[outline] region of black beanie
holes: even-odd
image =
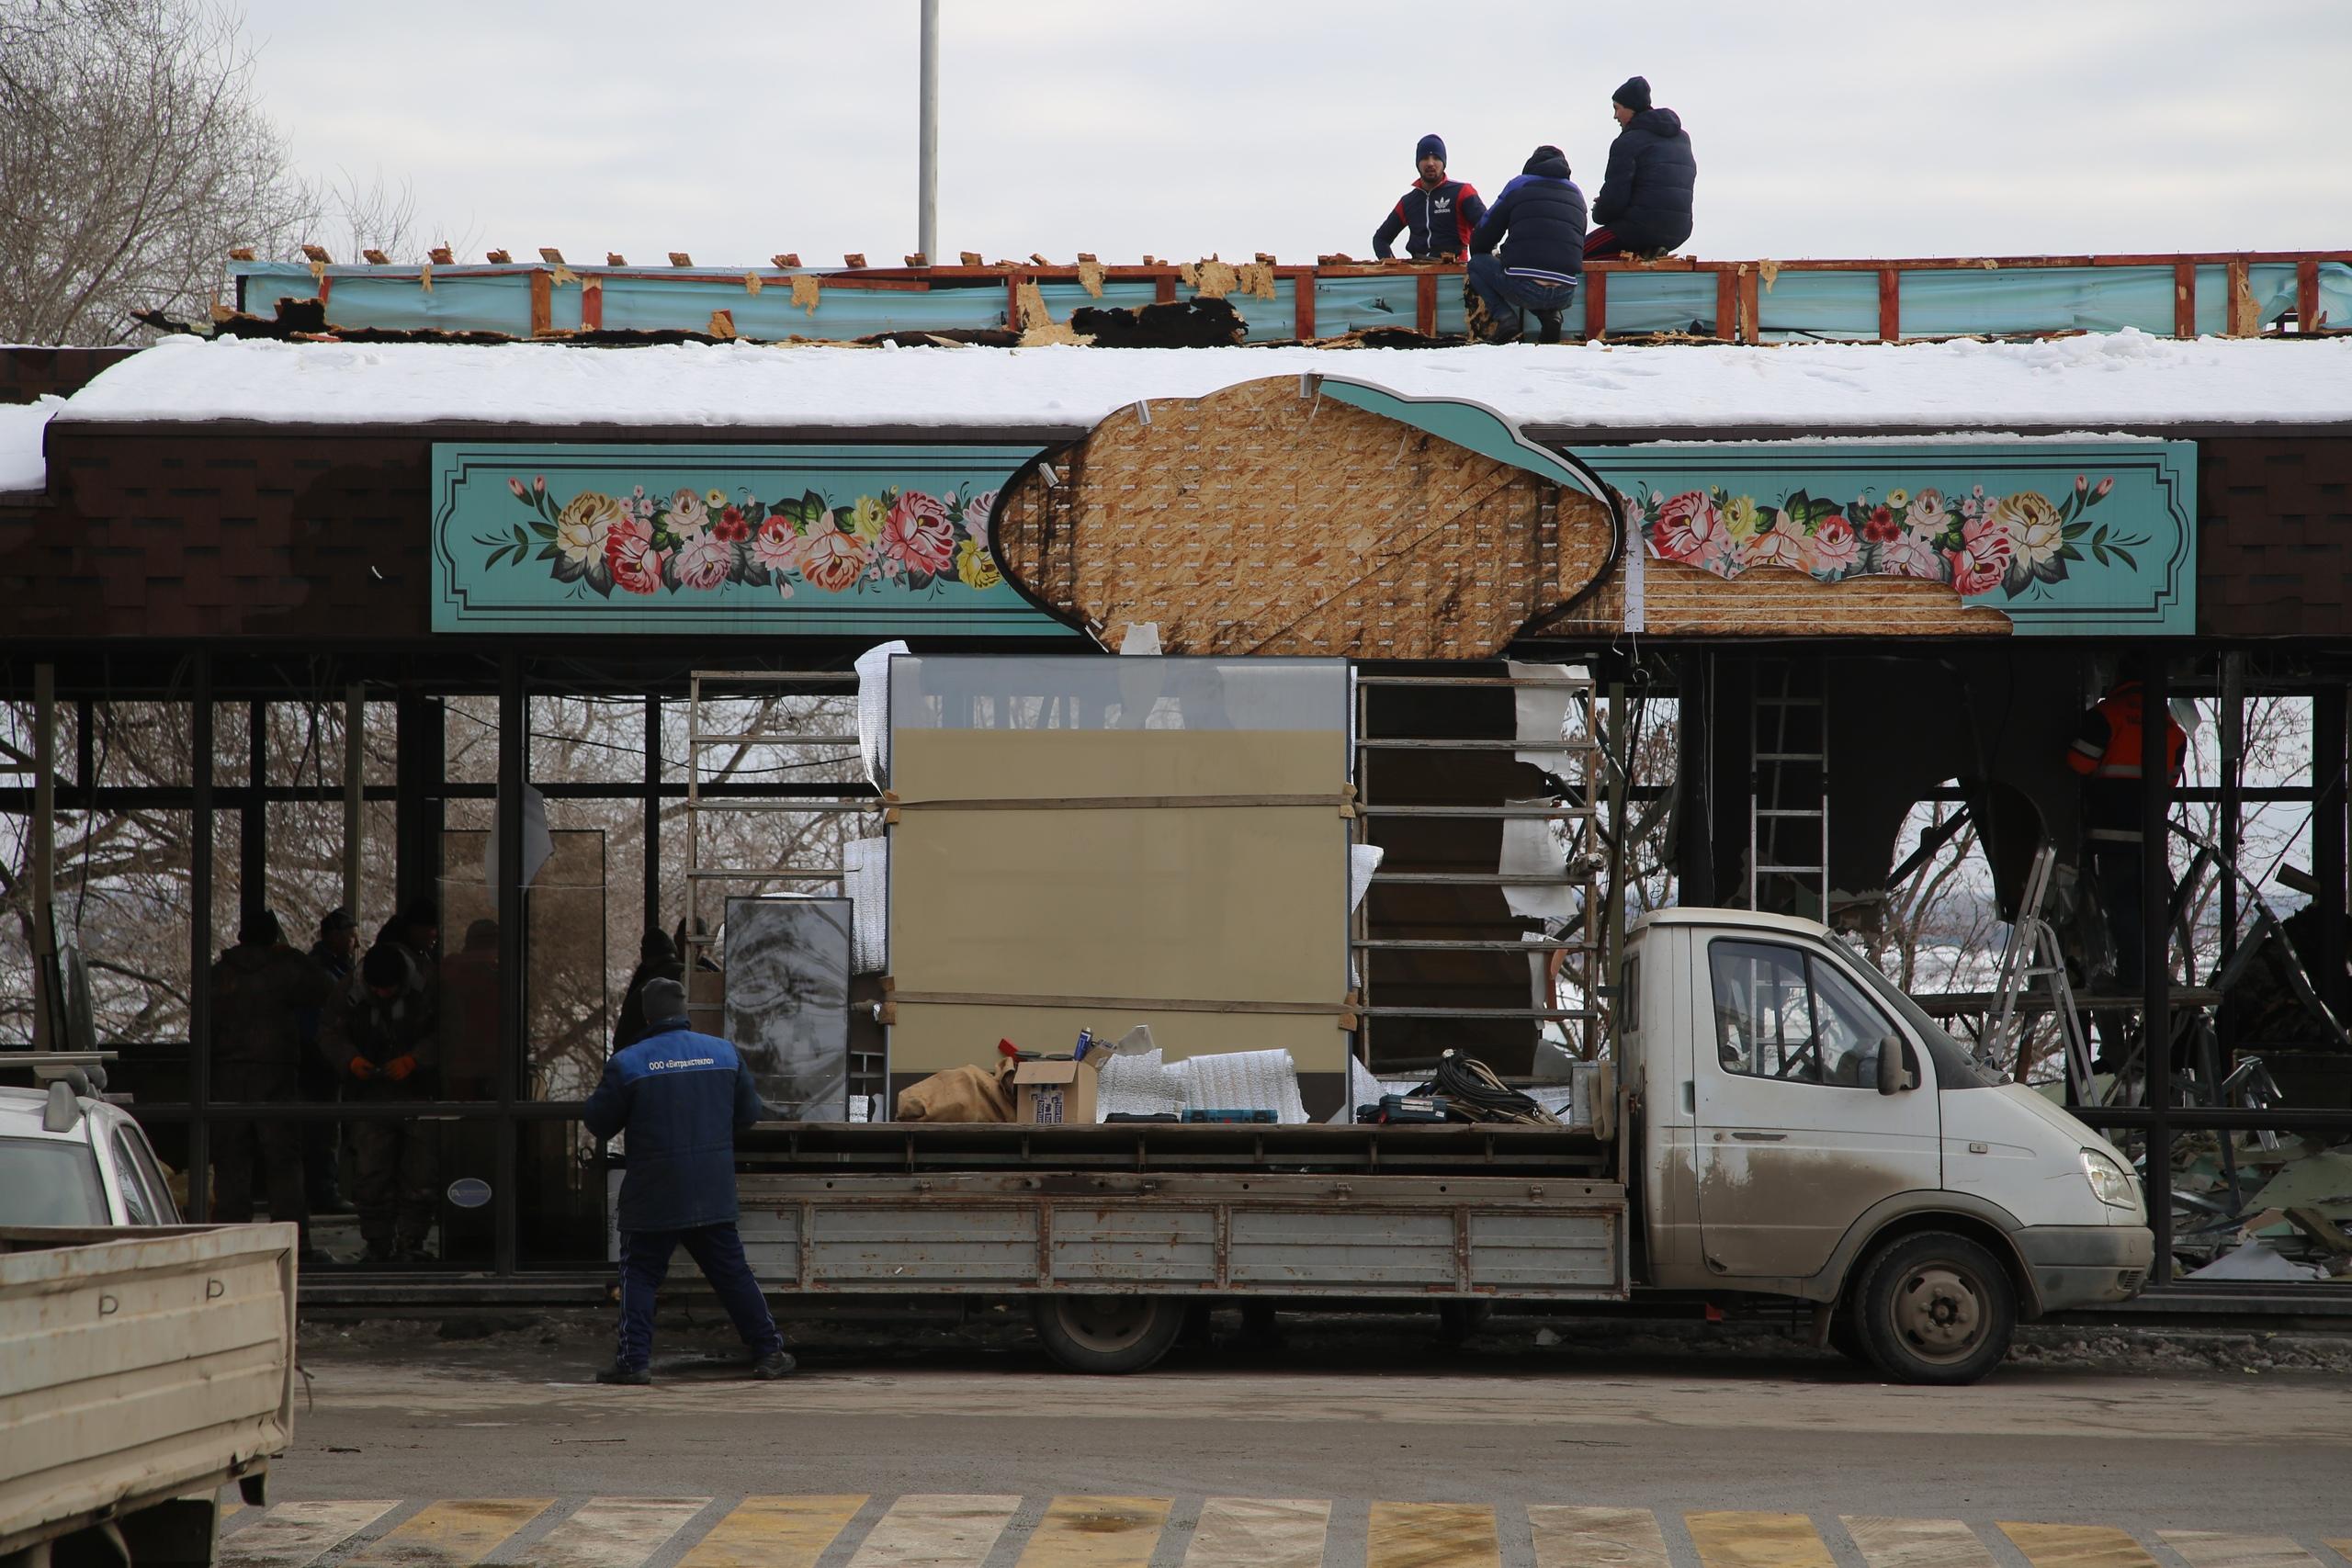
[[[268,908],[248,911],[243,918],[237,934],[238,942],[273,947],[282,940],[282,930],[278,918]]]
[[[1422,136],[1417,144],[1414,158],[1416,167],[1422,157],[1434,155],[1442,163],[1447,162],[1446,147],[1442,138],[1434,132]]]
[[[648,1027],[668,1023],[684,1024],[687,1019],[686,997],[684,987],[677,981],[664,977],[657,977],[648,981],[640,995]]]
[[[409,980],[410,966],[406,958],[397,947],[388,943],[380,942],[369,949],[362,962],[361,970],[364,983],[371,987],[388,988],[405,986]]]
[[[1650,85],[1643,76],[1635,75],[1627,80],[1612,96],[1612,101],[1624,107],[1637,114],[1647,111],[1652,106],[1652,96]]]

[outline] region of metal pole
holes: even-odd
[[[643,766],[643,917],[640,935],[661,928],[661,832],[662,765],[662,698],[654,693],[645,698],[645,751]]]
[[[919,250],[927,261],[937,261],[936,238],[938,120],[938,0],[921,0],[920,14],[919,211]]]
[[[209,972],[211,967],[214,830],[213,757],[215,742],[211,667],[209,655],[201,647],[192,655],[189,972],[188,1009],[190,1108],[187,1183],[191,1218],[199,1224],[209,1218],[209,1123],[210,1051]]]
[[[57,934],[53,927],[55,799],[55,668],[44,662],[34,667],[35,733],[33,739],[35,806],[32,830],[32,897],[35,1008],[34,1012],[35,1050],[62,1048],[68,1042],[50,1039],[50,1014],[62,999],[48,997],[46,955],[57,950]]]
[[[2163,1286],[2171,1276],[2172,1205],[2170,1193],[2172,1075],[2168,913],[2171,893],[2168,824],[2172,782],[2169,757],[2168,672],[2165,649],[2159,643],[2145,648],[2141,733],[2143,865],[2142,950],[2144,1100],[2151,1112],[2147,1135],[2146,1202],[2155,1247],[2150,1283]]]
[[[365,829],[363,810],[365,703],[363,687],[355,683],[346,688],[345,702],[343,766],[343,847],[340,903],[356,923],[361,919],[360,898],[361,866]]]
[[[494,1214],[493,1269],[501,1275],[515,1273],[519,1259],[517,1126],[513,1110],[519,1096],[517,1083],[527,1045],[526,900],[523,886],[523,793],[526,776],[529,712],[521,656],[510,650],[501,657],[498,715],[497,795],[494,804],[497,832],[496,897],[499,929],[499,1049],[495,1082],[498,1103],[494,1157],[496,1201]]]

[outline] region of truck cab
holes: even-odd
[[[176,1226],[182,1221],[160,1166],[141,1128],[129,1113],[101,1098],[85,1077],[78,1082],[59,1079],[44,1089],[0,1086],[0,1226]]]
[[[1675,908],[1643,916],[1628,942],[1619,1020],[1621,1067],[1641,1132],[1638,1201],[1648,1286],[1778,1295],[1818,1303],[1832,1343],[1905,1382],[1970,1382],[2000,1360],[2019,1318],[2130,1297],[2144,1280],[2154,1246],[2132,1165],[2109,1142],[2035,1092],[1987,1071],[1888,980],[1815,922],[1738,910]]]

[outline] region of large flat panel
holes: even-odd
[[[1037,1219],[1032,1208],[980,1208],[944,1205],[896,1207],[877,1206],[816,1211],[812,1222],[810,1275],[813,1282],[886,1280],[911,1289],[932,1282],[1035,1281],[1037,1271]]]
[[[1051,1249],[1053,1273],[1057,1282],[1136,1281],[1208,1284],[1216,1280],[1216,1216],[1212,1211],[1133,1210],[1090,1210],[1073,1205],[1056,1209],[1052,1221]]]
[[[1473,1284],[1505,1289],[1580,1288],[1612,1291],[1619,1283],[1615,1224],[1606,1216],[1530,1213],[1473,1214],[1469,1220],[1471,1248],[1470,1277]]]
[[[1336,1209],[1306,1213],[1235,1213],[1231,1220],[1230,1277],[1234,1282],[1305,1288],[1452,1284],[1456,1277],[1454,1225],[1450,1213],[1351,1213]]]

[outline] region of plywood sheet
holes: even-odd
[[[1030,594],[1118,647],[1131,623],[1156,623],[1166,652],[1190,654],[1285,653],[1406,659],[1487,657],[1585,590],[1607,568],[1616,535],[1608,504],[1538,474],[1382,414],[1314,393],[1312,378],[1286,377],[1240,384],[1201,398],[1130,406],[1106,418],[1084,439],[1019,478],[997,502],[996,549],[1006,572]]]

